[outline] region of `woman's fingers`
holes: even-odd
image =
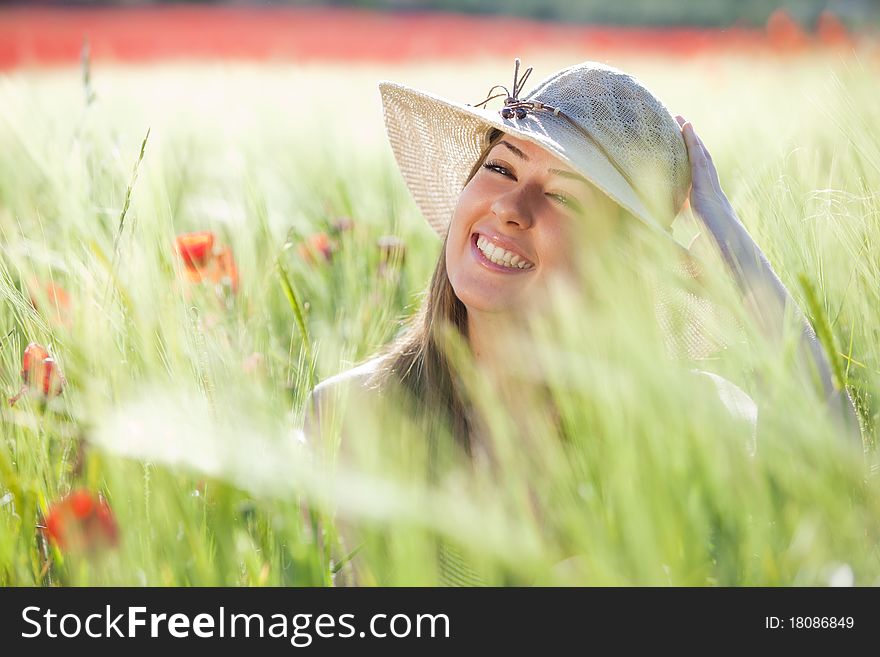
[[[682,124],[682,132],[689,156],[693,162],[697,162],[705,157],[697,139],[691,123],[686,121],[686,122]]]
[[[692,166],[692,176],[695,178],[702,177],[710,165],[705,152],[698,139],[693,129],[693,125],[689,122],[685,122],[682,127],[682,131],[688,153]]]
[[[692,164],[692,176],[695,180],[697,188],[706,183],[714,191],[721,191],[716,169],[710,155],[690,122],[685,122],[681,128]]]
[[[681,128],[691,166],[691,185],[689,193],[690,206],[694,214],[699,217],[715,238],[714,230],[728,223],[738,223],[735,213],[721,187],[717,171],[708,150],[691,123],[679,115],[674,118]],[[698,237],[689,244],[688,250],[698,254],[705,248],[706,240]]]
[[[690,193],[692,207],[699,212],[699,207],[705,209],[705,203],[724,205],[728,202],[721,187],[719,177],[711,155],[702,140],[696,132],[692,123],[680,115],[676,115],[675,120],[681,127],[691,165],[691,173],[692,183]]]
[[[711,154],[705,145],[701,137],[695,133],[697,140],[700,144],[707,159],[714,167],[714,162]]]
[[[711,155],[700,137],[694,133],[697,140],[706,159],[708,176],[713,187],[719,194],[723,193],[721,189],[719,177]]]
[[[693,135],[701,150],[704,156],[712,171],[715,172],[714,162],[712,158],[711,154],[706,147],[701,137],[692,129]]]

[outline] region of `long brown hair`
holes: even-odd
[[[370,384],[386,385],[393,381],[401,386],[410,396],[421,416],[446,421],[456,441],[470,456],[472,452],[470,414],[442,344],[441,332],[450,328],[467,340],[467,310],[454,292],[447,273],[445,255],[448,236],[447,232],[432,276],[420,308],[402,333],[381,353],[381,362]],[[465,187],[477,173],[491,150],[505,133],[493,127],[486,135],[486,144],[465,181]]]

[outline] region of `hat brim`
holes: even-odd
[[[484,148],[487,132],[493,128],[532,142],[546,150],[592,183],[601,191],[649,227],[681,246],[655,217],[630,184],[603,152],[564,119],[549,112],[529,112],[524,119],[504,119],[498,111],[463,104],[397,83],[383,80],[379,84],[386,130],[397,164],[416,203],[429,224],[442,238],[445,234],[468,175]]]

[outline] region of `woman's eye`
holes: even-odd
[[[548,193],[548,196],[558,203],[562,206],[575,212],[582,212],[582,207],[579,201],[573,198],[563,194],[553,193]]]
[[[486,169],[493,171],[502,175],[512,177],[511,172],[503,166],[494,162],[487,162],[482,166]]]

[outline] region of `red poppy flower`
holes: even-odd
[[[209,231],[180,234],[176,239],[177,249],[184,263],[187,276],[192,282],[202,282],[207,280],[215,284],[227,284],[233,293],[237,293],[239,282],[239,276],[237,267],[230,247],[216,245],[213,233]]]
[[[206,267],[209,263],[213,254],[214,242],[214,234],[210,231],[202,231],[182,234],[176,237],[176,243],[178,251],[188,271],[198,273]]]
[[[51,357],[46,349],[36,342],[31,342],[26,348],[23,355],[21,376],[26,388],[40,390],[44,396],[55,396],[61,393],[66,381],[56,361]],[[18,396],[10,400],[13,404]]]
[[[26,347],[23,354],[22,365],[22,378],[26,384],[30,384],[34,379],[33,373],[38,365],[42,363],[45,359],[49,358],[49,354],[47,350],[39,344],[35,342],[31,342]]]
[[[312,265],[316,264],[318,255],[322,257],[325,262],[329,262],[336,248],[335,244],[326,233],[323,232],[314,234],[298,245],[298,251],[301,258],[305,261]]]
[[[101,495],[96,495],[86,490],[79,490],[71,493],[49,507],[45,520],[45,534],[61,549],[71,552],[93,552],[101,548],[117,546],[119,539],[118,527],[108,503]]]

